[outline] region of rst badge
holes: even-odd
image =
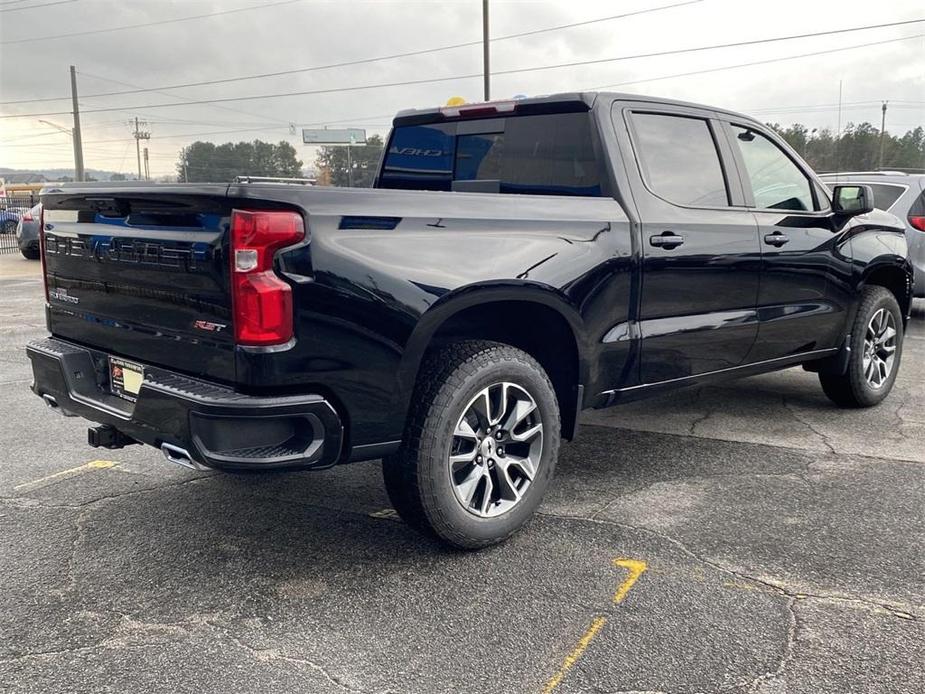
[[[79,304],[79,298],[74,296],[69,295],[67,289],[61,288],[49,288],[48,295],[49,293],[49,298],[63,302],[73,304]]]
[[[209,332],[219,332],[226,328],[228,324],[223,324],[201,320],[196,320],[193,324],[193,328]]]

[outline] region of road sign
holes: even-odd
[[[365,129],[359,128],[345,128],[341,129],[302,129],[303,143],[315,145],[339,145],[362,146],[366,145],[366,133]]]

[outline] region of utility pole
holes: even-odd
[[[76,76],[76,66],[70,65],[70,77],[72,96],[73,120],[73,141],[75,165],[75,181],[83,181],[85,177],[84,172],[84,168],[81,131],[79,113],[78,98]]]
[[[884,153],[885,131],[885,121],[888,101],[882,101],[882,113],[881,126],[879,140],[879,163],[878,168],[883,170],[884,164]]]
[[[134,130],[133,135],[136,140],[136,151],[138,171],[138,180],[143,180],[141,152],[140,142],[142,139],[146,140],[150,140],[150,132],[141,130],[141,126],[148,125],[143,121],[139,121],[137,115],[134,120]],[[148,180],[146,176],[144,180]]]
[[[484,101],[490,101],[490,59],[489,36],[489,0],[483,0],[482,5],[483,43],[483,59]]]
[[[150,180],[149,160],[148,147],[146,146],[143,150],[144,170],[145,180]]]

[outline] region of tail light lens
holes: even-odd
[[[910,225],[917,230],[925,232],[925,216],[909,216],[908,219]]]
[[[45,229],[44,220],[44,207],[39,212],[39,232],[38,237],[42,274],[46,303],[50,303],[50,297],[49,293],[47,269],[46,254]]]
[[[286,343],[293,337],[293,322],[291,288],[273,272],[273,255],[279,249],[296,243],[306,238],[303,219],[298,213],[282,211],[257,211],[233,210],[231,221],[231,279],[233,320],[236,343],[244,345],[273,345]]]
[[[31,209],[22,215],[21,220],[31,222],[35,220],[34,219],[31,213]]]

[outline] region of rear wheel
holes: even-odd
[[[385,485],[396,511],[412,526],[459,548],[479,548],[505,540],[526,522],[538,506],[552,476],[557,458],[560,440],[559,411],[554,389],[542,367],[528,354],[513,347],[486,341],[468,341],[450,345],[431,354],[422,366],[401,451],[382,460]]]
[[[17,222],[14,220],[5,220],[0,227],[0,233],[7,234],[11,234],[15,233],[17,226]]]
[[[873,406],[882,401],[891,391],[899,368],[902,351],[903,335],[902,315],[895,297],[886,288],[878,286],[865,287],[851,334],[851,350],[847,371],[843,374],[832,374],[820,373],[819,378],[824,391],[833,402],[842,407],[856,408]]]
[[[21,248],[21,254],[27,259],[34,260],[38,260],[40,257],[40,252],[38,248]]]

